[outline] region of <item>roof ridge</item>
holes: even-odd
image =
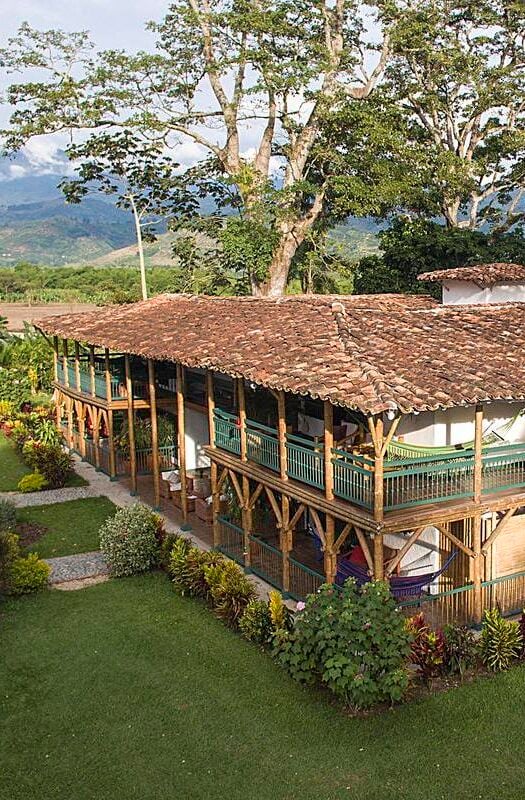
[[[348,319],[345,307],[339,302],[333,302],[331,308],[336,325],[339,337],[347,354],[352,356],[361,371],[363,378],[370,384],[374,391],[378,405],[384,405],[384,410],[397,410],[398,406],[394,399],[391,391],[380,370],[365,357],[361,348],[355,340],[348,325]]]

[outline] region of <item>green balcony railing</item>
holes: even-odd
[[[238,418],[229,413],[216,408],[214,412],[215,438],[215,446],[238,455],[240,455],[240,428]]]
[[[125,378],[120,360],[112,359],[110,369],[112,373],[110,378],[111,392],[111,399],[116,400],[126,397]],[[95,361],[94,382],[95,396],[107,400],[107,392],[105,366],[98,361]],[[79,366],[80,391],[91,396],[92,390],[90,363],[84,357],[80,357]],[[147,387],[145,381],[133,380],[133,395],[135,399],[145,399],[147,395]],[[74,361],[70,359],[67,367],[68,385],[73,389],[77,390],[77,377]],[[66,381],[63,362],[60,360],[57,365],[58,382],[65,386]]]
[[[251,420],[247,420],[246,425],[246,433],[247,455],[248,459],[268,468],[279,473],[280,465],[278,435],[277,431],[272,428]]]
[[[286,438],[287,464],[287,473],[289,477],[303,482],[320,489],[324,489],[324,445],[303,437],[287,433]]]
[[[343,450],[332,449],[332,458],[334,485],[334,494],[338,497],[370,510],[373,506],[374,484],[374,461],[365,455],[355,455]]]

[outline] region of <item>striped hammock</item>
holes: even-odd
[[[459,444],[439,447],[413,444],[399,441],[393,439],[387,448],[387,458],[395,460],[409,460],[417,458],[425,458],[456,455],[462,451],[474,450],[474,440]],[[525,409],[521,409],[517,414],[497,429],[492,430],[489,428],[482,437],[482,448],[508,444],[506,438],[519,417],[525,413]]]

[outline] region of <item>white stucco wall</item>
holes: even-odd
[[[440,566],[439,532],[434,526],[428,526],[420,536],[416,544],[412,546],[401,562],[401,575],[413,576],[436,571]],[[393,549],[398,550],[402,548],[407,538],[411,535],[412,531],[409,531],[405,534],[385,534],[384,539],[384,544]],[[431,586],[431,593],[438,591],[437,586]]]
[[[501,283],[489,288],[481,288],[476,284],[472,282],[462,281],[447,281],[442,286],[442,301],[444,305],[471,304],[483,304],[513,302],[525,302],[525,283],[519,283],[505,284]]]
[[[207,414],[199,412],[192,408],[185,407],[185,436],[186,458],[186,469],[190,470],[203,467],[209,467],[210,461],[203,451],[203,446],[209,444],[209,431]]]

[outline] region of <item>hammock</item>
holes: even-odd
[[[387,459],[404,460],[419,458],[428,458],[442,456],[452,456],[462,451],[472,450],[474,447],[474,441],[453,445],[437,447],[413,444],[392,440],[388,447],[387,454]],[[488,447],[507,444],[506,437],[519,417],[525,413],[525,409],[521,409],[517,414],[497,429],[492,430],[488,429],[482,437],[482,447]]]
[[[408,597],[421,597],[424,588],[429,586],[437,580],[447,569],[450,564],[457,555],[458,551],[455,549],[445,562],[441,568],[435,571],[414,576],[400,576],[392,575],[389,580],[390,590],[392,594],[396,599],[400,599]],[[349,578],[354,578],[359,586],[369,582],[371,578],[366,568],[352,562],[346,559],[342,559],[338,561],[336,577],[336,584],[341,585]]]

